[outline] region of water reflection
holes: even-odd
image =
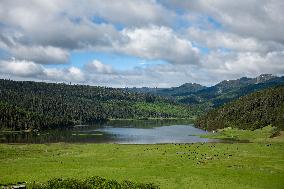
[[[170,126],[165,126],[155,127],[150,129],[140,128],[120,128],[110,127],[99,129],[97,131],[110,134],[116,137],[116,143],[127,144],[146,144],[167,143],[183,143],[206,142],[216,141],[205,138],[201,138],[195,135],[205,134],[206,132],[202,130],[195,128],[191,125],[174,125]]]
[[[207,132],[200,129],[194,128],[192,124],[185,120],[147,120],[125,121],[112,121],[88,126],[80,125],[68,130],[50,130],[38,133],[33,132],[29,133],[21,132],[15,132],[11,133],[5,132],[0,133],[0,143],[53,143],[57,142],[78,143],[108,143],[131,144],[145,144],[168,143],[183,143],[206,142],[211,142],[216,140],[201,138],[195,135],[204,134]]]

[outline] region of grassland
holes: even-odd
[[[215,139],[219,139],[231,141],[250,142],[277,142],[275,141],[281,142],[282,136],[283,132],[279,132],[279,129],[270,125],[267,126],[260,129],[252,130],[245,130],[236,128],[232,128],[230,127],[222,129],[218,129],[215,134],[200,135],[202,136],[200,137]]]
[[[33,182],[31,181],[44,182],[54,177],[73,178],[85,178],[91,176],[99,176],[120,181],[127,180],[142,183],[146,183],[153,182],[163,188],[237,188],[245,189],[248,188],[283,188],[284,184],[284,143],[283,136],[279,136],[274,139],[270,139],[249,143],[213,143],[181,144],[149,145],[129,145],[107,144],[68,144],[64,143],[50,144],[30,144],[14,145],[0,144],[0,183],[11,183],[20,181]]]

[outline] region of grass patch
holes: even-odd
[[[109,180],[115,180],[120,183],[126,180],[130,180],[136,183],[154,183],[162,188],[187,188],[196,188],[200,189],[205,188],[232,188],[236,189],[257,188],[281,188],[284,184],[284,142],[280,138],[278,142],[242,143],[208,143],[186,144],[142,145],[95,144],[68,144],[64,143],[50,144],[36,144],[14,145],[0,144],[0,184],[23,182],[33,183],[33,181],[44,183],[53,178],[61,178],[65,179],[72,178],[79,179],[84,179],[91,176],[98,175]]]
[[[263,129],[249,130],[244,130],[236,128],[232,128],[230,127],[222,129],[218,129],[216,134],[201,135],[201,137],[215,139],[221,139],[235,141],[239,141],[258,142],[270,142],[274,141],[272,138],[280,134],[278,129],[277,128],[270,125],[268,126],[261,128]]]

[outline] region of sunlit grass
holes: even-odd
[[[188,144],[146,145],[91,144],[67,144],[63,143],[51,144],[8,145],[4,144],[0,144],[0,183],[11,183],[21,181],[25,181],[30,182],[34,181],[43,182],[55,177],[72,178],[85,178],[91,176],[99,176],[120,181],[127,180],[143,183],[147,183],[152,182],[161,186],[161,188],[253,188],[281,188],[284,184],[284,142],[280,140],[277,142],[245,143],[210,143]]]
[[[216,133],[214,134],[202,135],[202,137],[209,138],[221,139],[225,139],[235,141],[240,141],[259,142],[270,142],[275,140],[271,139],[279,134],[280,134],[278,129],[270,125],[263,128],[254,130],[244,130],[230,127],[222,129],[218,129]]]

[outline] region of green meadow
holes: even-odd
[[[14,145],[0,144],[0,183],[4,184],[20,182],[24,181],[28,183],[37,182],[45,182],[55,177],[66,178],[76,178],[81,179],[92,176],[98,176],[119,181],[127,180],[140,183],[153,183],[163,188],[238,188],[242,189],[249,188],[283,188],[284,184],[284,142],[283,135],[273,138],[268,138],[265,140],[255,140],[249,143],[207,143],[185,144],[138,145],[100,144],[69,144],[65,143],[45,144],[20,144]]]

